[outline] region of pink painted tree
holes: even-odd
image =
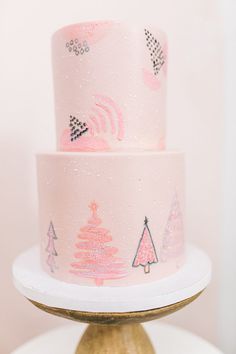
[[[58,255],[56,249],[55,250],[54,240],[58,239],[57,238],[54,227],[52,222],[51,220],[47,234],[48,238],[48,244],[46,248],[46,252],[48,253],[47,262],[51,272],[54,272],[55,268],[56,268],[55,257],[56,256]]]
[[[164,232],[163,242],[161,250],[161,260],[164,262],[171,258],[176,258],[182,253],[184,245],[184,239],[183,220],[177,193],[175,192],[172,202],[166,226]]]
[[[127,275],[125,262],[122,259],[115,256],[118,251],[118,248],[105,245],[113,240],[109,230],[100,227],[101,221],[97,214],[98,205],[93,201],[89,207],[90,207],[92,214],[87,225],[81,228],[78,236],[79,240],[76,246],[78,250],[74,255],[77,261],[72,263],[70,272],[78,276],[89,278],[93,278],[97,286],[103,285],[104,281],[113,279],[122,278]]]
[[[150,265],[158,262],[158,259],[155,248],[150,231],[148,225],[148,220],[146,216],[145,218],[144,225],[144,229],[141,237],[135,257],[133,263],[133,267],[143,266],[144,268],[144,273],[150,273]]]

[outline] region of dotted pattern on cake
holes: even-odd
[[[70,116],[70,122],[69,126],[71,130],[71,134],[70,135],[71,141],[77,140],[77,139],[87,131],[88,131],[88,127],[86,123],[85,122],[81,122],[75,117],[71,115]]]
[[[154,74],[157,75],[158,75],[162,67],[165,63],[165,57],[164,52],[160,43],[152,34],[151,32],[146,29],[145,30],[146,44],[150,52],[152,62],[153,66]]]
[[[72,39],[66,43],[66,48],[67,48],[69,52],[73,53],[78,56],[78,55],[82,55],[89,52],[90,49],[86,40],[85,40],[82,42],[79,41],[77,37],[76,39]]]

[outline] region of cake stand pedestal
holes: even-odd
[[[76,354],[103,354],[107,353],[120,354],[155,354],[154,349],[146,333],[140,323],[163,317],[179,310],[196,299],[209,284],[211,273],[211,264],[206,254],[197,248],[189,245],[187,249],[187,257],[185,265],[175,274],[159,281],[130,287],[92,287],[69,284],[54,279],[41,270],[38,247],[32,248],[18,257],[14,263],[13,268],[14,281],[18,290],[36,306],[42,310],[55,315],[76,321],[90,323],[76,349]]]

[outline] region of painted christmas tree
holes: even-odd
[[[89,207],[90,207],[92,215],[88,221],[87,225],[81,228],[78,237],[79,240],[76,246],[78,250],[74,255],[77,261],[72,263],[70,272],[78,276],[94,279],[96,285],[100,286],[104,284],[104,280],[108,280],[122,278],[127,275],[126,266],[125,262],[122,259],[115,256],[118,251],[117,247],[108,246],[107,243],[112,241],[112,237],[109,230],[100,227],[101,221],[97,214],[98,205],[93,201]]]
[[[144,225],[144,229],[141,237],[135,257],[133,263],[133,267],[143,266],[144,268],[144,273],[150,273],[150,265],[158,262],[158,259],[155,248],[150,231],[148,225],[148,220],[146,216],[145,218]]]
[[[55,256],[58,256],[56,249],[55,250],[54,240],[57,240],[57,238],[54,227],[52,221],[50,221],[50,223],[49,228],[47,233],[48,239],[48,244],[46,248],[46,252],[48,253],[47,262],[51,272],[55,272],[54,271],[56,267],[55,258]]]
[[[171,258],[175,258],[179,256],[183,250],[184,244],[183,233],[184,235],[183,228],[183,220],[177,193],[175,192],[172,202],[167,222],[164,233],[162,249],[161,250],[161,260],[164,262]]]

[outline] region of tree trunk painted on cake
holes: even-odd
[[[148,226],[148,220],[146,216],[145,218],[144,225],[144,229],[141,237],[135,257],[132,266],[134,267],[143,266],[144,270],[145,275],[146,274],[150,273],[150,265],[158,262],[158,259],[155,248],[152,238],[151,233]]]
[[[183,220],[177,193],[175,192],[173,199],[171,204],[170,211],[167,222],[164,232],[163,242],[161,250],[161,262],[165,262],[172,258],[176,258],[182,254],[184,245],[184,239]]]
[[[55,248],[54,240],[57,240],[57,238],[54,227],[52,222],[50,222],[49,228],[47,233],[48,239],[48,244],[46,248],[46,252],[48,253],[47,261],[47,265],[49,266],[51,272],[54,272],[56,267],[55,258],[55,256],[58,256],[58,254]]]
[[[77,260],[71,264],[72,269],[69,271],[77,276],[88,278],[93,278],[96,285],[98,286],[102,286],[105,280],[109,280],[121,278],[127,276],[126,265],[125,261],[121,258],[117,257],[118,248],[106,245],[107,243],[112,241],[112,237],[108,229],[100,227],[101,221],[97,214],[98,205],[93,201],[90,206],[91,211],[91,215],[86,226],[82,227],[78,236],[79,242],[75,243],[78,250],[74,255]]]

